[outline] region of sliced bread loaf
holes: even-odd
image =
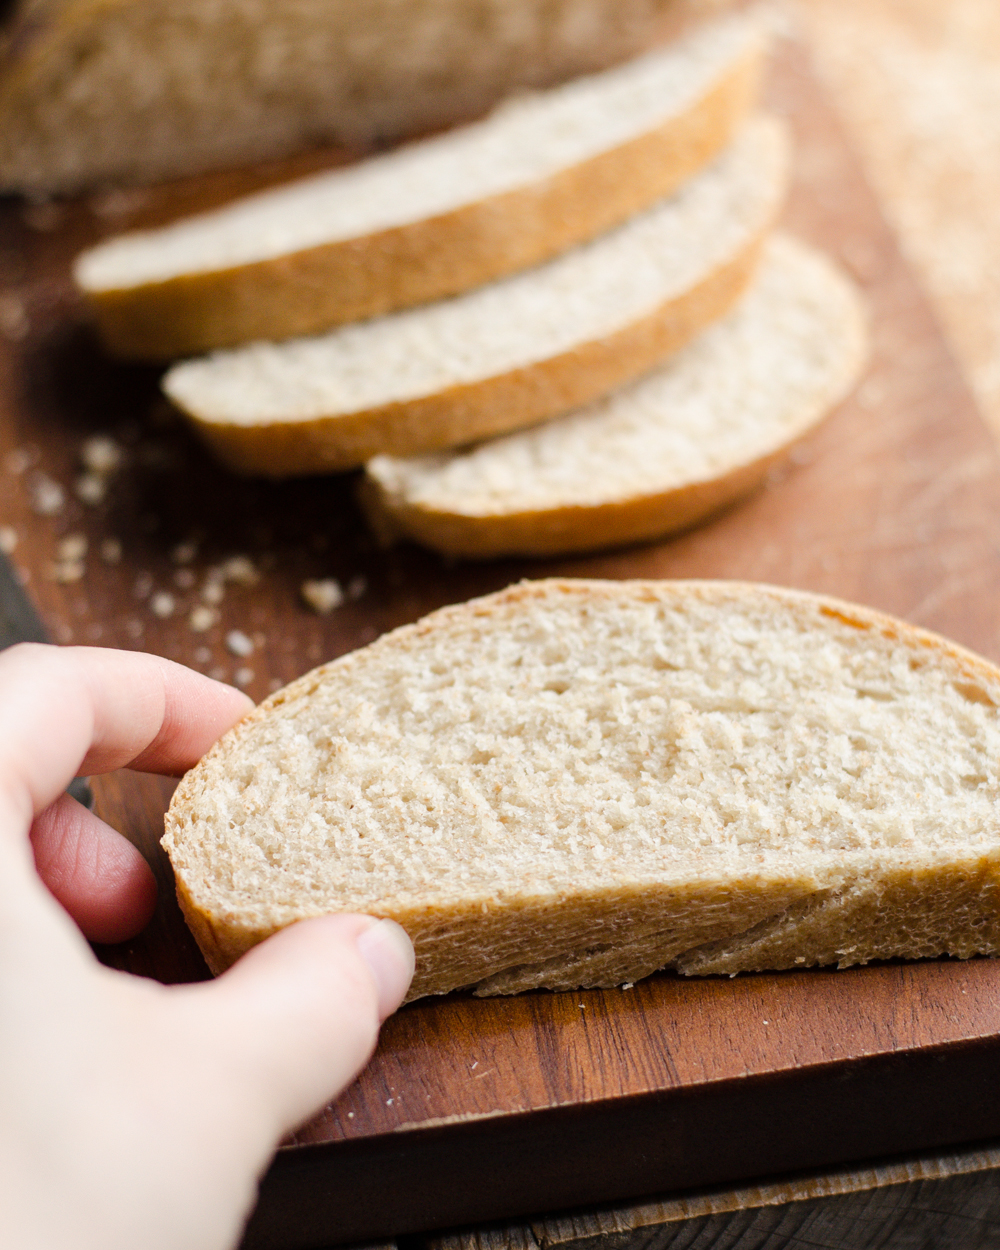
[[[109,182],[156,180],[223,166],[279,157],[319,143],[363,144],[421,132],[479,114],[515,90],[554,84],[623,61],[682,24],[717,7],[717,0],[286,0],[282,3],[233,0],[20,0],[0,39],[0,189],[63,193]]]
[[[532,424],[582,404],[649,370],[727,310],[751,277],[762,239],[783,200],[787,175],[787,132],[772,118],[755,118],[720,158],[666,201],[615,230],[538,267],[449,300],[340,329],[320,337],[249,346],[177,365],[165,375],[164,390],[226,464],[239,471],[277,477],[349,469],[379,454],[409,455],[456,445]]]
[[[407,460],[381,456],[368,463],[362,494],[375,528],[384,535],[405,536],[446,553],[466,557],[558,554],[651,539],[694,523],[759,485],[777,460],[836,404],[853,384],[865,359],[865,322],[859,297],[852,285],[823,257],[786,236],[769,241],[758,276],[735,310],[653,374],[583,410],[466,450]]]
[[[610,229],[673,191],[725,147],[754,99],[764,41],[761,20],[734,17],[707,23],[664,50],[604,73],[509,103],[485,120],[351,166],[316,175],[164,228],[116,237],[81,255],[74,270],[78,286],[91,301],[102,338],[112,351],[134,358],[165,359],[248,342],[300,336],[455,294],[539,262]]]
[[[532,582],[434,614],[307,675],[273,696],[225,736],[179,785],[167,817],[164,843],[173,864],[182,908],[211,967],[218,972],[270,933],[303,917],[353,910],[395,919],[411,933],[418,956],[411,997],[473,986],[481,993],[618,984],[670,965],[692,972],[863,963],[873,958],[997,953],[1000,933],[1000,669],[936,636],[839,600],[737,582]]]

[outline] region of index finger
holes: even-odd
[[[99,773],[126,766],[154,772],[179,773],[192,766],[224,731],[253,708],[252,702],[239,691],[156,655],[91,648],[21,644],[0,654],[0,790],[26,821],[52,803],[77,773]]]

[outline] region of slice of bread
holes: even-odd
[[[693,524],[761,484],[774,464],[838,402],[855,382],[866,356],[865,318],[857,291],[823,256],[787,237],[776,236],[768,245],[755,282],[734,311],[653,374],[584,410],[467,450],[414,459],[378,457],[368,464],[362,495],[377,533],[408,537],[450,555],[479,558],[507,555],[553,555],[651,539]]]
[[[1000,670],[956,645],[868,609],[808,594],[737,582],[533,582],[441,611],[315,671],[274,695],[225,736],[180,783],[167,816],[165,838],[185,915],[211,967],[218,972],[272,932],[307,916],[352,910],[397,920],[414,939],[418,962],[411,997],[474,986],[481,993],[616,985],[669,965],[686,972],[858,964],[874,958],[995,954],[1000,939]]]
[[[667,48],[617,69],[509,103],[485,120],[351,166],[312,176],[164,228],[116,237],[81,255],[75,268],[77,284],[90,300],[103,341],[114,352],[133,358],[166,359],[249,342],[300,336],[452,295],[533,265],[619,224],[669,194],[725,147],[755,98],[764,44],[762,21],[733,17],[708,23]]]
[[[762,240],[784,198],[789,150],[785,129],[772,118],[756,118],[717,161],[664,202],[612,232],[536,268],[445,301],[337,330],[321,337],[250,346],[179,364],[164,377],[163,389],[225,463],[238,471],[276,477],[350,469],[380,454],[407,455],[458,445],[538,422],[589,401],[652,368],[727,311],[751,278]]]
[[[279,157],[322,143],[368,144],[422,132],[480,114],[514,90],[543,87],[617,63],[719,6],[717,0],[293,0],[266,4],[246,0],[20,0],[0,40],[0,189],[66,193],[109,182],[150,181]]]

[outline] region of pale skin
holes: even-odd
[[[170,987],[111,971],[99,965],[85,939],[121,941],[142,929],[156,901],[152,873],[132,844],[62,793],[72,777],[129,766],[173,775],[185,771],[252,705],[242,693],[160,658],[125,652],[23,645],[0,653],[0,1242],[26,1250],[227,1250],[236,1243],[255,1194],[255,1184],[280,1138],[341,1090],[370,1057],[381,1021],[400,1004],[413,973],[412,947],[399,926],[362,916],[336,915],[296,924],[256,948],[215,982]]]

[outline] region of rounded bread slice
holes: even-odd
[[[547,581],[520,585],[428,616],[309,674],[274,695],[220,740],[180,783],[167,816],[165,838],[184,913],[211,967],[218,972],[272,932],[303,918],[340,910],[393,918],[407,929],[418,953],[411,997],[474,986],[481,992],[618,984],[667,966],[712,970],[863,963],[873,958],[995,954],[1000,940],[1000,669],[941,638],[866,608],[811,594],[735,582]]]
[[[710,22],[666,48],[626,65],[543,93],[517,98],[484,120],[343,168],[311,176],[162,228],[113,237],[80,255],[75,266],[76,283],[89,300],[104,344],[120,356],[165,360],[252,341],[292,338],[449,296],[538,263],[619,224],[669,194],[711,160],[730,140],[755,98],[764,43],[761,20],[732,16]]]
[[[164,376],[163,389],[225,463],[238,471],[276,477],[351,469],[380,454],[410,455],[466,443],[535,423],[583,404],[648,371],[727,311],[751,278],[762,241],[783,200],[787,183],[788,133],[775,119],[755,118],[716,161],[667,200],[615,230],[535,268],[451,299],[336,330],[326,335],[274,344],[259,343],[176,365]]]
[[[480,559],[508,555],[552,555],[654,539],[697,522],[760,485],[776,462],[841,400],[855,382],[866,357],[866,320],[857,290],[829,261],[805,245],[781,234],[770,239],[753,285],[726,319],[712,327],[657,372],[577,413],[464,450],[409,460],[381,456],[368,463],[361,495],[377,533],[406,537],[450,555]]]

